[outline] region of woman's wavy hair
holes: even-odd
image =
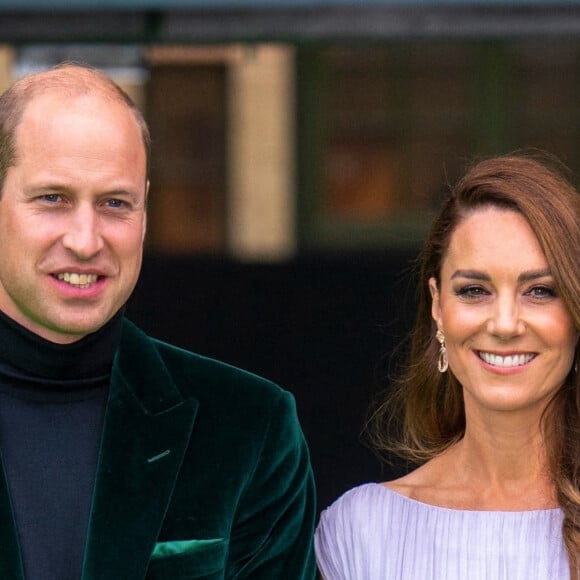
[[[545,255],[559,294],[580,334],[580,196],[570,180],[568,170],[554,158],[543,154],[527,152],[486,159],[473,164],[452,189],[433,225],[419,258],[418,310],[415,324],[410,336],[410,349],[408,359],[402,373],[372,412],[367,428],[371,445],[380,452],[393,453],[418,465],[440,454],[463,437],[465,430],[465,416],[462,388],[452,372],[440,373],[437,368],[439,345],[435,338],[436,326],[431,314],[431,297],[428,284],[430,278],[435,278],[440,287],[440,270],[452,235],[459,223],[474,211],[491,206],[518,212],[526,219],[536,236]],[[564,536],[572,567],[580,566],[580,389],[578,368],[579,350],[577,341],[574,362],[563,385],[546,410],[542,419],[542,427],[547,444],[551,475],[556,488],[558,501],[564,512]]]

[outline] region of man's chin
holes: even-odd
[[[76,319],[70,320],[62,320],[56,324],[44,326],[40,326],[29,329],[48,341],[60,344],[70,344],[81,340],[88,335],[98,331],[101,328],[112,318],[117,311],[107,316],[100,316],[89,319],[85,316],[80,320]]]

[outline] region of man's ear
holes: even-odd
[[[431,310],[432,314],[432,317],[436,323],[439,330],[443,330],[441,319],[440,292],[438,288],[436,279],[433,277],[429,279],[429,289],[431,294],[432,300],[432,306]]]
[[[144,200],[144,204],[143,225],[143,231],[142,236],[143,242],[146,236],[147,224],[148,202],[148,197],[150,185],[150,181],[148,179],[146,183],[146,184]]]

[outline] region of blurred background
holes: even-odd
[[[363,481],[388,479],[405,470],[405,465],[383,466],[360,438],[369,403],[387,384],[402,358],[415,307],[414,267],[417,251],[446,188],[474,157],[534,147],[553,152],[576,172],[580,169],[580,5],[576,2],[541,1],[438,0],[0,0],[0,90],[26,73],[66,60],[83,61],[103,69],[135,98],[150,124],[153,142],[149,227],[143,274],[128,307],[129,316],[153,336],[262,374],[293,392],[311,451],[322,509],[346,489]]]

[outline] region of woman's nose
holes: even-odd
[[[516,299],[512,296],[507,297],[499,297],[495,303],[490,317],[488,320],[488,332],[504,340],[520,335],[525,331],[525,326],[520,314],[520,307]]]

